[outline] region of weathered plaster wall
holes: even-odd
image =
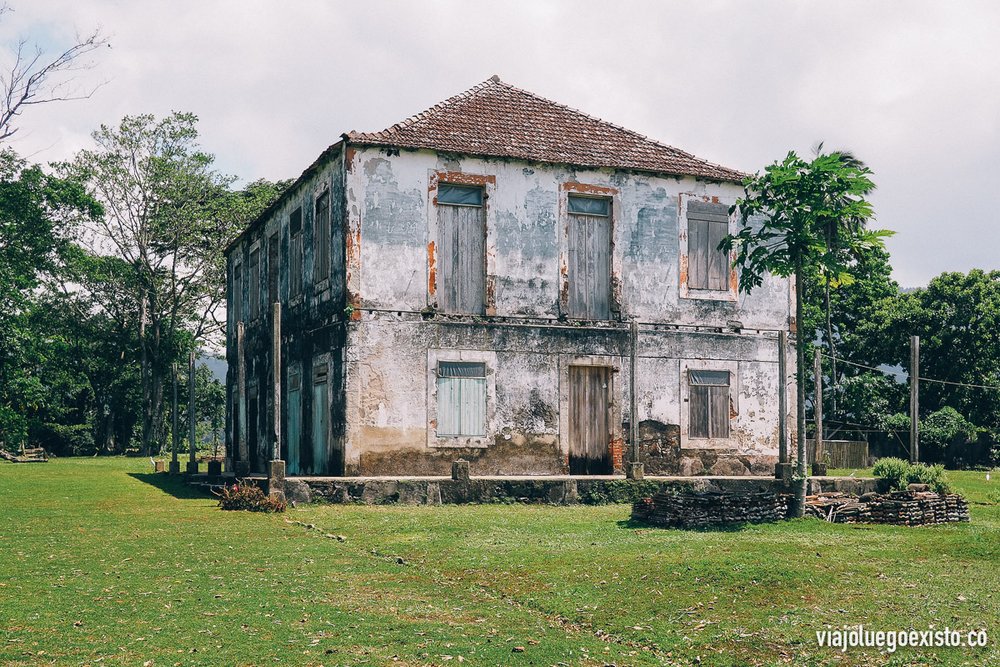
[[[741,192],[734,184],[473,158],[443,157],[429,151],[401,151],[349,147],[319,165],[258,227],[251,229],[229,253],[230,296],[243,299],[243,313],[248,313],[249,286],[245,278],[242,295],[232,295],[232,268],[237,261],[246,267],[250,248],[262,239],[261,298],[266,294],[266,238],[277,231],[281,242],[280,262],[288,262],[288,216],[297,206],[303,206],[303,296],[290,301],[287,270],[281,270],[283,381],[287,393],[288,370],[299,368],[303,384],[300,433],[305,452],[312,437],[311,364],[321,355],[329,355],[331,463],[321,470],[302,456],[300,473],[386,475],[448,474],[452,460],[464,458],[472,462],[473,474],[554,474],[568,472],[567,369],[570,364],[600,364],[613,368],[610,407],[612,459],[618,469],[630,446],[625,423],[637,420],[640,458],[651,474],[769,474],[777,452],[777,337],[775,331],[789,328],[788,280],[770,279],[750,296],[731,293],[710,300],[684,298],[684,212],[689,197],[732,203]],[[439,180],[482,184],[487,194],[486,316],[450,316],[436,312],[436,188]],[[613,197],[612,252],[613,320],[587,323],[565,319],[566,198],[569,191],[605,193]],[[435,360],[486,360],[489,377],[488,424],[485,438],[437,438]],[[732,371],[732,436],[724,442],[707,442],[687,437],[686,370],[693,363]],[[258,429],[262,450],[253,458],[258,467],[268,455],[271,318],[266,315],[246,325],[247,379],[259,385]],[[332,213],[331,277],[325,286],[313,283],[314,199],[323,189],[330,188]],[[230,319],[228,441],[236,431],[232,408],[236,390],[235,320]],[[630,414],[630,319],[640,324],[636,351],[636,415]],[[288,430],[287,400],[283,400],[283,432]]]
[[[251,404],[247,412],[246,438],[257,443],[256,452],[250,452],[251,469],[262,472],[273,448],[273,393],[270,388],[273,381],[272,344],[273,319],[268,297],[268,278],[270,267],[267,249],[268,240],[276,233],[279,240],[278,295],[282,308],[282,432],[288,433],[287,389],[290,371],[299,371],[302,384],[302,411],[298,418],[303,442],[312,441],[312,411],[318,408],[330,411],[330,446],[343,450],[344,428],[343,356],[345,334],[345,248],[344,173],[342,155],[335,150],[316,171],[295,186],[266,218],[248,230],[228,252],[227,355],[227,452],[238,455],[238,420],[234,418],[234,401],[238,400],[238,372],[234,299],[240,299],[245,331],[246,382],[248,390],[256,384],[258,397],[256,411]],[[332,231],[329,279],[314,282],[316,200],[325,190],[330,193]],[[293,211],[302,207],[303,254],[301,295],[291,299],[288,266],[290,234],[289,219]],[[313,362],[323,354],[330,359],[330,387],[328,404],[314,407],[309,385]],[[332,452],[334,461],[325,466],[314,464],[310,447],[302,447],[301,472],[316,474],[337,474],[342,472],[342,453]],[[259,279],[259,318],[250,317],[251,279]],[[249,275],[249,254],[254,247],[260,247],[260,272],[255,278]],[[234,267],[242,263],[243,291],[237,295],[233,288]],[[288,443],[283,442],[282,457],[288,460]]]
[[[586,170],[505,160],[445,157],[430,151],[394,151],[366,148],[349,152],[347,185],[352,228],[359,229],[363,257],[356,286],[365,308],[418,311],[436,302],[428,288],[434,213],[433,197],[437,174],[445,172],[487,177],[496,184],[488,189],[487,216],[488,241],[487,284],[493,284],[496,315],[559,318],[560,253],[564,228],[566,184],[578,184],[614,192],[613,241],[623,313],[640,321],[718,327],[737,320],[747,329],[778,329],[788,326],[789,281],[772,277],[750,295],[735,295],[727,301],[680,298],[682,224],[678,214],[683,197],[706,198],[730,205],[743,193],[739,185],[603,170]]]
[[[640,457],[652,473],[770,474],[777,452],[777,330],[789,328],[789,281],[772,278],[751,294],[704,300],[681,296],[684,198],[704,198],[730,204],[742,193],[738,185],[599,170],[582,170],[501,160],[440,156],[430,151],[399,151],[368,148],[348,152],[347,194],[349,235],[359,239],[349,299],[361,306],[349,328],[346,378],[347,470],[349,474],[447,474],[453,459],[470,459],[474,474],[562,473],[568,470],[568,449],[565,369],[569,363],[598,363],[613,366],[612,442],[621,450],[630,419],[628,319],[640,321],[636,390]],[[481,183],[487,189],[487,318],[435,314],[435,193],[438,180]],[[619,313],[617,320],[590,325],[560,319],[565,256],[565,203],[568,190],[601,192],[613,197],[613,280]],[[435,437],[433,362],[486,351],[495,353],[495,364],[488,364],[491,386],[487,437],[460,444]],[[686,422],[686,369],[693,359],[699,368],[725,368],[733,371],[731,437],[723,442],[689,439]]]

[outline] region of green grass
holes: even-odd
[[[982,473],[949,473],[954,486],[972,500],[972,524],[915,529],[840,525],[804,520],[725,531],[660,530],[630,525],[628,507],[462,506],[458,507],[314,506],[271,515],[219,511],[211,499],[192,494],[176,480],[148,474],[148,460],[80,459],[29,465],[0,464],[0,665],[558,665],[774,665],[1000,665],[1000,474],[987,484]],[[815,630],[857,623],[876,629],[986,628],[993,636],[987,649],[901,649],[891,656],[854,648],[845,655],[816,647]],[[315,531],[288,523],[286,519],[315,524]]]

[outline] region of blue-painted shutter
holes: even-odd
[[[487,393],[484,363],[466,362],[447,362],[443,361],[439,363],[437,384],[438,392],[437,406],[438,410],[437,436],[486,436],[486,419]]]

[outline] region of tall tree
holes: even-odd
[[[95,197],[104,204],[106,214],[98,220],[85,240],[92,255],[113,254],[129,269],[117,275],[122,279],[105,283],[107,303],[123,291],[136,308],[134,324],[139,347],[138,358],[143,413],[141,422],[142,452],[149,453],[164,443],[164,391],[172,361],[182,358],[193,346],[216,344],[222,331],[218,313],[225,300],[225,270],[222,249],[235,234],[277,196],[279,186],[261,180],[236,193],[230,189],[234,179],[215,170],[214,156],[202,150],[198,142],[197,119],[193,114],[176,112],[165,118],[143,115],[126,117],[115,127],[103,125],[92,134],[97,148],[80,151],[72,162],[61,165],[62,172],[86,183]]]
[[[802,326],[804,322],[804,280],[807,267],[813,267],[827,280],[848,281],[853,264],[860,251],[880,245],[889,232],[867,230],[866,223],[874,214],[866,195],[874,186],[870,178],[871,171],[853,157],[842,152],[820,153],[808,162],[791,151],[783,160],[774,163],[744,181],[744,195],[733,208],[742,216],[742,225],[737,234],[725,238],[720,247],[737,250],[735,264],[740,271],[739,286],[741,291],[748,292],[761,285],[765,275],[794,276],[796,282],[797,366],[797,464],[796,513],[803,514],[806,485],[805,450],[805,362]]]
[[[0,444],[22,444],[27,432],[26,415],[46,398],[38,373],[40,340],[29,328],[32,296],[42,281],[52,274],[68,244],[73,228],[85,221],[99,218],[100,208],[79,183],[47,174],[39,166],[30,166],[10,150],[0,151]]]
[[[947,272],[933,278],[925,288],[918,288],[880,301],[872,316],[859,326],[859,335],[867,338],[882,362],[909,368],[909,336],[921,336],[921,376],[947,382],[925,382],[921,384],[921,415],[926,416],[945,407],[951,407],[978,427],[988,429],[996,440],[1000,434],[1000,390],[987,387],[1000,387],[1000,272],[974,269],[967,273]]]
[[[106,215],[98,220],[87,240],[95,255],[109,250],[130,268],[128,283],[113,286],[126,289],[135,304],[143,412],[142,423],[142,451],[148,453],[162,441],[164,384],[171,361],[180,354],[184,338],[196,340],[205,335],[215,301],[215,287],[208,278],[220,248],[231,231],[231,221],[217,214],[224,205],[232,178],[218,173],[213,166],[214,157],[199,148],[194,114],[175,113],[159,120],[150,115],[125,117],[117,127],[102,125],[92,136],[98,148],[79,152],[73,162],[62,165],[63,172],[87,183],[95,197],[105,205]]]

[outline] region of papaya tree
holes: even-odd
[[[870,169],[850,153],[839,151],[824,153],[821,147],[813,159],[807,161],[791,150],[785,157],[744,180],[744,194],[732,208],[741,218],[740,230],[722,240],[719,249],[736,250],[735,266],[739,273],[739,290],[747,293],[760,286],[767,274],[795,278],[795,321],[798,327],[804,322],[804,281],[807,269],[812,268],[834,284],[850,281],[858,257],[865,251],[882,245],[891,232],[884,230],[868,230],[867,223],[873,218],[873,207],[866,197],[874,188]],[[800,330],[796,332],[797,429],[796,514],[802,516],[806,489],[805,404],[805,343],[814,333]]]

